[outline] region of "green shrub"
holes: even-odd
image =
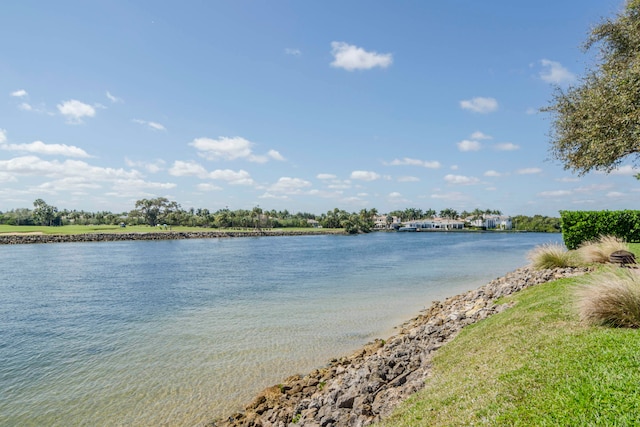
[[[588,276],[584,283],[576,288],[576,304],[581,320],[591,325],[597,325],[617,327],[640,328],[640,274],[633,270],[619,268]]]
[[[593,241],[603,236],[614,236],[623,239],[628,242],[640,242],[640,211],[634,210],[626,210],[622,211],[560,211],[561,219],[561,226],[565,245],[569,249],[576,249],[584,242]]]

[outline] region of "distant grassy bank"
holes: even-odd
[[[147,233],[170,232],[232,232],[236,233],[243,232],[256,232],[255,228],[209,228],[177,226],[168,228],[160,227],[152,227],[144,225],[121,227],[117,225],[76,225],[54,226],[15,226],[0,224],[0,234],[20,234],[35,233],[51,235],[76,235],[98,233]],[[275,231],[282,233],[320,232],[330,234],[336,234],[343,233],[344,229],[291,228],[278,228],[276,229],[262,229],[263,232]]]
[[[382,425],[386,427],[406,426],[503,425],[513,426],[576,425],[640,425],[640,334],[638,330],[586,326],[580,323],[573,307],[573,290],[581,278],[570,278],[538,285],[506,298],[504,302],[515,302],[515,307],[464,329],[456,339],[439,350],[433,360],[433,376],[427,380],[426,388],[402,404]],[[640,252],[640,244],[631,244],[631,250],[638,256]]]

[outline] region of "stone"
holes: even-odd
[[[422,388],[431,368],[431,358],[434,352],[451,340],[467,325],[509,308],[512,304],[495,305],[495,299],[534,285],[555,279],[584,273],[588,269],[582,268],[538,271],[526,266],[495,280],[478,289],[440,302],[435,302],[421,315],[405,323],[397,334],[385,342],[379,340],[347,357],[332,360],[327,368],[315,371],[291,384],[286,399],[259,401],[261,405],[271,405],[273,411],[267,411],[260,415],[256,413],[257,405],[247,409],[252,414],[243,418],[233,418],[215,425],[222,427],[274,426],[278,425],[297,426],[366,426],[388,416],[397,404]]]

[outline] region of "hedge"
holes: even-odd
[[[560,211],[561,221],[561,228],[565,245],[569,249],[576,249],[583,242],[595,240],[602,236],[614,236],[623,239],[628,242],[640,242],[640,211],[634,210],[625,210],[621,211]]]

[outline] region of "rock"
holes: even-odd
[[[215,424],[220,427],[241,426],[367,426],[390,414],[394,407],[411,394],[421,389],[430,372],[432,355],[443,345],[452,340],[463,327],[509,308],[511,304],[496,305],[494,300],[525,288],[562,277],[572,276],[585,273],[587,268],[575,268],[540,271],[525,267],[498,278],[478,289],[448,299],[443,302],[436,301],[419,316],[403,324],[400,332],[386,341],[376,340],[350,356],[332,360],[327,368],[316,370],[304,377],[294,377],[282,387],[271,387],[261,394],[265,399],[258,398],[247,409],[247,415],[231,417],[228,421]],[[264,406],[270,406],[271,410],[265,411]]]

